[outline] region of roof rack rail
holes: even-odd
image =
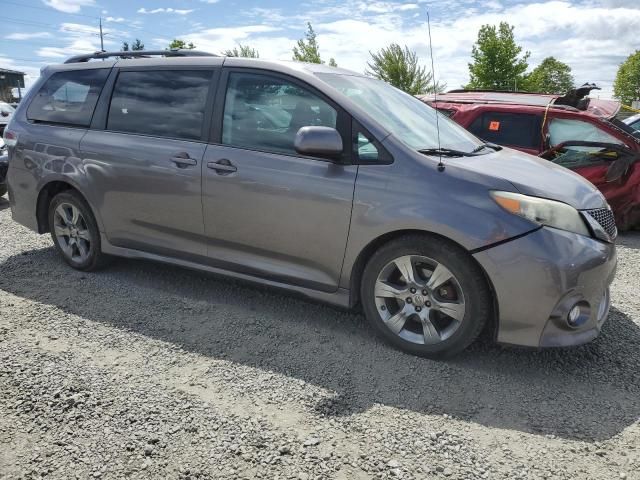
[[[505,93],[512,94],[535,95],[552,95],[541,92],[517,91],[508,90],[486,89],[469,89],[462,88],[458,89],[453,89],[444,93]]]
[[[146,51],[142,50],[132,51],[125,51],[113,52],[99,51],[89,54],[78,55],[71,57],[64,62],[65,64],[72,63],[82,63],[94,59],[104,59],[112,57],[131,58],[148,58],[154,56],[177,57],[206,56],[211,56],[216,57],[219,55],[201,51],[189,49],[171,49],[167,50],[154,50]]]

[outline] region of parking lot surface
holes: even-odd
[[[197,479],[222,478],[309,479],[424,478],[631,479],[640,477],[640,231],[619,237],[619,270],[613,286],[613,310],[600,338],[579,348],[541,351],[500,347],[483,341],[452,360],[437,362],[403,354],[377,339],[360,314],[342,311],[276,291],[174,267],[139,261],[119,260],[101,272],[88,274],[74,271],[55,253],[49,236],[39,236],[12,222],[6,198],[0,198],[0,479],[138,478]]]

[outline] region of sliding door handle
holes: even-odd
[[[233,165],[232,165],[230,161],[226,159],[222,159],[214,163],[213,161],[207,163],[207,167],[211,169],[216,171],[219,175],[226,175],[237,171],[237,168]]]
[[[179,153],[171,157],[171,161],[175,164],[180,168],[185,168],[188,166],[193,166],[197,165],[197,160],[192,158],[186,153]]]

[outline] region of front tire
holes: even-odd
[[[483,272],[464,249],[439,237],[424,235],[410,235],[392,241],[383,246],[371,257],[364,270],[361,285],[361,300],[366,317],[380,335],[392,344],[406,352],[430,358],[442,358],[453,355],[465,349],[477,338],[492,314],[492,298]]]
[[[78,192],[71,190],[58,193],[52,200],[49,206],[48,215],[49,227],[53,241],[59,253],[68,264],[75,269],[83,271],[91,271],[103,267],[107,261],[107,257],[101,252],[100,233],[97,224],[89,206]]]

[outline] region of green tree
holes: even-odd
[[[629,105],[635,100],[640,100],[640,50],[637,50],[627,58],[619,67],[614,83],[614,96],[622,101],[622,103]]]
[[[135,40],[130,47],[128,42],[123,42],[122,44],[121,51],[139,51],[144,50],[145,46],[144,45],[140,39],[136,38]]]
[[[434,92],[432,73],[427,71],[425,66],[419,66],[417,54],[406,46],[403,48],[399,45],[394,43],[385,48],[383,48],[376,53],[369,52],[372,58],[371,62],[366,63],[368,67],[365,73],[388,83],[412,95]],[[447,87],[436,82],[435,89],[437,93],[441,92]]]
[[[170,44],[168,48],[169,49],[195,49],[196,47],[191,41],[187,44],[184,40],[178,39],[174,39]]]
[[[526,75],[523,86],[527,91],[552,94],[563,94],[574,88],[574,79],[571,73],[571,68],[566,64],[552,57],[546,57],[530,74]]]
[[[238,57],[255,58],[259,58],[259,54],[258,50],[251,47],[247,45],[238,44],[238,47],[234,47],[233,49],[228,49],[221,53],[228,57]]]
[[[307,22],[307,31],[305,35],[306,40],[302,39],[298,40],[297,45],[293,47],[293,60],[303,62],[321,64],[325,63],[321,58],[315,32],[310,22]],[[332,58],[330,58],[329,63],[330,66],[337,67],[336,61]]]
[[[472,55],[473,63],[469,63],[470,81],[466,88],[475,89],[490,89],[517,90],[518,86],[522,84],[528,65],[527,61],[530,55],[528,51],[521,56],[522,48],[515,43],[513,32],[514,28],[505,22],[501,22],[498,27],[491,25],[483,25],[479,30],[476,44],[472,47]]]

